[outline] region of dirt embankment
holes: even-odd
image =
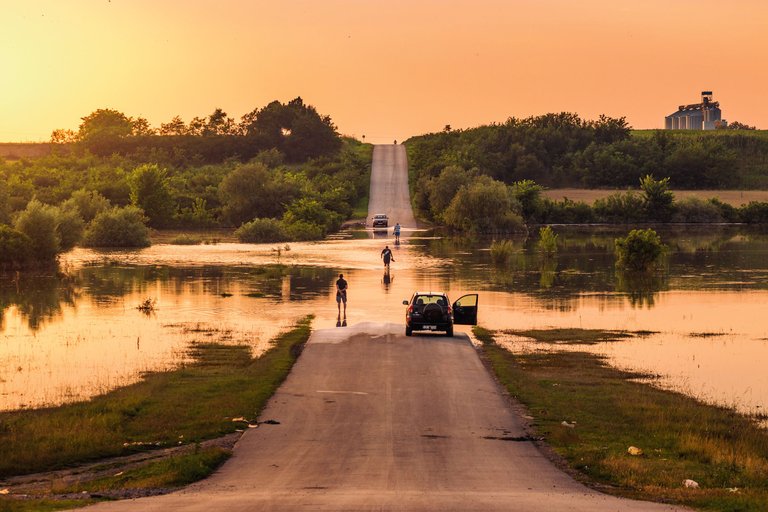
[[[36,158],[49,155],[52,151],[53,144],[49,143],[0,143],[0,157],[10,160],[25,158]]]
[[[712,198],[716,198],[725,203],[738,207],[749,202],[754,201],[764,202],[768,201],[768,190],[672,190],[677,200],[689,197],[697,197],[704,200]],[[568,189],[552,189],[543,191],[543,195],[553,200],[560,200],[567,198],[573,201],[584,202],[591,205],[594,201],[622,191],[618,190],[592,189],[580,189],[570,188]]]

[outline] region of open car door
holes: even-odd
[[[477,325],[478,298],[478,294],[469,294],[461,297],[453,303],[453,310],[454,324],[461,325]]]

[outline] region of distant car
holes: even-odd
[[[379,227],[388,227],[388,216],[385,214],[375,214],[372,220],[372,225],[374,228]]]
[[[415,292],[409,301],[404,299],[403,304],[407,306],[406,313],[406,325],[405,332],[406,336],[411,336],[414,331],[444,331],[447,336],[453,336],[454,325],[477,325],[478,294],[470,294],[462,296],[456,302],[451,303],[447,295],[441,292]]]

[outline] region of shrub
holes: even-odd
[[[616,264],[621,269],[633,271],[647,271],[653,268],[657,263],[663,254],[665,247],[662,243],[658,234],[653,229],[635,230],[630,231],[626,238],[617,238],[615,241],[617,260]]]
[[[133,206],[129,206],[122,208],[116,207],[97,215],[88,226],[85,233],[84,244],[91,247],[145,247],[150,245],[149,233],[142,210]]]
[[[34,198],[16,218],[15,226],[18,231],[28,236],[32,243],[32,257],[37,260],[48,261],[55,259],[59,251],[59,238],[56,229],[57,209],[49,205],[46,205]]]
[[[85,223],[76,208],[62,206],[55,209],[56,213],[56,231],[59,241],[59,247],[61,251],[66,251],[71,249],[81,241],[85,227]]]
[[[282,224],[279,220],[268,218],[257,218],[240,226],[234,233],[240,242],[249,243],[259,243],[278,242],[287,240],[288,236]]]
[[[616,193],[601,199],[596,200],[593,207],[595,215],[599,221],[610,223],[623,223],[627,224],[644,220],[644,202],[640,195],[632,191],[622,193]]]
[[[72,193],[71,197],[61,204],[61,208],[75,208],[85,222],[89,222],[98,214],[109,209],[111,205],[109,200],[97,191],[81,189]]]
[[[283,224],[286,232],[289,239],[294,240],[301,241],[318,240],[323,238],[324,234],[324,230],[323,226],[313,223],[301,220]]]
[[[162,169],[156,164],[143,164],[132,171],[128,178],[131,201],[133,205],[142,209],[148,219],[148,223],[154,227],[163,227],[168,225],[176,209],[170,191],[166,170]]]
[[[34,262],[33,253],[33,244],[31,239],[25,234],[6,225],[0,225],[0,270],[14,270],[30,266]]]
[[[740,208],[740,215],[741,221],[747,223],[768,223],[768,202],[761,202],[753,201]]]
[[[547,255],[551,255],[557,253],[557,243],[558,235],[554,233],[554,232],[550,226],[540,228],[539,233],[540,238],[538,242],[538,250]]]
[[[672,216],[672,221],[680,223],[717,223],[725,221],[721,214],[721,208],[716,204],[711,201],[706,201],[696,197],[689,197],[678,201],[674,205],[674,212]]]
[[[513,243],[509,240],[502,240],[496,241],[496,240],[491,243],[490,250],[491,260],[494,265],[499,266],[506,265],[511,258],[514,252],[514,248]]]
[[[186,234],[182,234],[173,238],[170,242],[171,245],[197,245],[202,244],[202,238]]]
[[[506,233],[526,230],[521,217],[516,213],[519,208],[519,203],[514,199],[510,187],[499,181],[484,176],[475,180],[469,185],[461,187],[444,213],[443,218],[448,226],[461,231],[480,233]]]
[[[323,207],[319,201],[307,198],[303,198],[295,201],[289,205],[285,214],[283,220],[286,225],[296,224],[298,222],[319,226],[322,228],[322,234],[317,238],[322,238],[326,233],[337,230],[341,226],[342,220],[340,215]]]

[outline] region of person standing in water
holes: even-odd
[[[340,316],[341,312],[341,305],[343,302],[344,308],[344,317],[346,320],[346,314],[347,296],[348,282],[344,279],[343,274],[339,274],[339,278],[336,282],[336,300]]]
[[[401,226],[400,226],[399,222],[394,226],[394,230],[393,230],[395,238],[395,244],[399,243],[400,239]]]
[[[390,261],[394,262],[393,254],[391,250],[387,245],[383,251],[382,249],[381,256],[383,258],[385,267],[388,268],[390,264]]]

